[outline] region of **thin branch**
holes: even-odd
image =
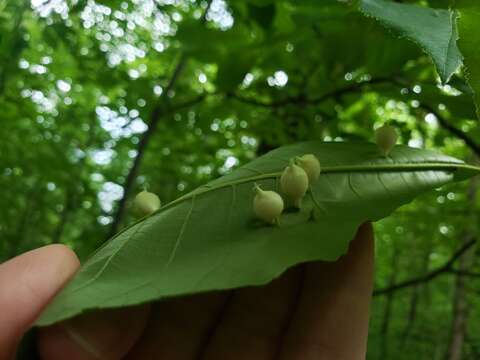
[[[443,128],[452,134],[459,138],[463,140],[468,147],[470,147],[473,152],[478,156],[480,156],[480,144],[476,143],[471,137],[460,129],[457,128],[451,124],[437,111],[434,108],[427,104],[422,103],[420,106],[425,110],[433,114],[437,118],[438,122],[441,126]]]
[[[378,289],[374,291],[373,296],[383,295],[391,293],[396,291],[402,289],[428,282],[432,280],[440,275],[447,273],[451,273],[453,268],[453,264],[468,250],[476,243],[476,239],[474,239],[469,241],[456,251],[445,264],[430,272],[419,277],[407,280],[385,288]]]
[[[480,272],[474,272],[462,270],[452,269],[451,268],[450,273],[461,276],[472,277],[480,277]]]
[[[368,81],[353,84],[350,86],[332,91],[315,98],[307,98],[302,94],[274,101],[262,101],[254,98],[242,96],[236,93],[230,93],[226,94],[227,98],[232,98],[243,103],[266,108],[276,108],[289,105],[315,105],[323,102],[331,98],[337,98],[347,94],[357,92],[370,85],[377,84],[390,84],[403,87],[408,87],[409,85],[404,83],[397,78],[383,78],[375,78]],[[467,146],[476,154],[480,157],[480,144],[476,143],[470,136],[448,122],[446,118],[444,117],[430,105],[422,103],[420,107],[436,116],[440,125],[453,135],[464,141]]]
[[[177,64],[169,81],[166,87],[165,91],[165,95],[169,96],[168,95],[168,93],[172,90],[178,79],[185,66],[186,62],[186,57],[184,53],[181,53]],[[161,106],[157,103],[157,107]]]
[[[142,160],[149,141],[156,129],[158,125],[161,113],[160,111],[160,107],[156,106],[152,112],[147,131],[143,133],[137,148],[137,154],[129,171],[123,186],[124,193],[118,204],[107,238],[111,237],[117,233],[120,225],[123,220],[126,208],[127,200],[132,189]]]
[[[180,75],[184,68],[188,57],[182,52],[169,80],[162,97],[152,110],[147,131],[142,134],[137,149],[137,154],[125,180],[123,187],[123,195],[119,202],[109,231],[107,235],[107,239],[113,236],[117,233],[125,215],[127,201],[132,190],[142,161],[148,145],[152,136],[155,132],[162,116],[165,115],[164,109],[166,108],[168,113],[172,110],[167,97],[176,84]],[[206,16],[210,8],[211,2],[210,0],[201,19],[201,23],[206,23]]]
[[[307,98],[302,94],[295,96],[286,97],[286,98],[274,101],[262,101],[254,98],[242,96],[236,93],[231,92],[226,94],[226,97],[234,99],[240,102],[260,107],[271,108],[276,108],[288,105],[315,105],[323,102],[331,98],[334,98],[342,96],[346,94],[357,92],[370,85],[379,84],[388,84],[392,83],[391,79],[385,78],[375,78],[368,81],[359,82],[343,88],[333,90],[315,98]]]
[[[182,109],[189,108],[205,100],[207,97],[215,95],[214,93],[204,93],[194,98],[187,100],[186,101],[181,103],[175,104],[175,106],[172,106],[171,111],[172,113]]]
[[[422,102],[419,107],[426,111],[432,113],[437,119],[439,124],[447,131],[453,135],[464,141],[467,146],[478,156],[480,156],[480,144],[476,143],[473,139],[460,129],[457,128],[448,122],[446,118],[442,115],[430,105]],[[411,86],[398,78],[391,78],[391,83],[403,87],[409,87]]]
[[[366,81],[359,82],[343,88],[337,89],[313,99],[309,99],[306,103],[315,105],[325,101],[331,98],[335,98],[340,97],[347,94],[358,92],[371,85],[386,84],[391,84],[392,80],[389,78],[383,77],[374,78]]]
[[[153,133],[155,132],[161,117],[168,115],[182,109],[188,108],[205,100],[207,96],[214,95],[214,93],[205,93],[196,97],[177,104],[163,111],[160,105],[157,105],[153,110],[151,115],[148,129],[141,138],[137,150],[137,155],[127,176],[124,186],[124,192],[123,196],[120,200],[107,238],[109,238],[116,234],[124,216],[127,200],[131,191],[147,146]],[[181,59],[172,76],[172,79],[178,79],[184,60]],[[174,81],[170,81],[168,88],[172,89],[175,83]]]
[[[236,93],[226,93],[227,98],[232,98],[243,103],[266,108],[276,108],[289,105],[315,105],[323,102],[331,98],[337,98],[350,93],[361,91],[364,87],[375,84],[390,84],[403,87],[409,86],[396,78],[375,78],[368,81],[353,84],[344,88],[334,90],[315,98],[307,98],[302,94],[274,101],[263,101],[253,98],[242,96]],[[469,135],[449,123],[445,117],[444,117],[430,105],[421,102],[421,108],[435,115],[439,123],[444,129],[465,142],[465,143],[476,155],[480,156],[480,144],[476,143]]]

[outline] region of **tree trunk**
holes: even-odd
[[[449,343],[447,360],[461,360],[468,316],[468,307],[467,296],[465,287],[466,277],[458,275],[455,275],[455,286],[453,302],[453,319],[452,323],[450,343]],[[472,251],[471,251],[459,259],[459,264],[458,269],[461,271],[468,271],[472,262]],[[463,242],[470,241],[471,237],[465,235]]]
[[[455,285],[453,301],[453,318],[449,345],[446,358],[449,360],[461,360],[463,347],[465,340],[468,316],[468,307],[466,283],[466,277],[457,274],[455,277]],[[471,211],[470,216],[466,218],[467,223],[474,224],[475,222],[474,203],[478,184],[476,180],[471,180],[468,193],[468,201]],[[458,271],[469,271],[473,263],[474,257],[474,246],[459,259],[458,266]],[[475,238],[475,229],[467,227],[461,241],[465,244]]]
[[[406,324],[402,333],[400,343],[402,348],[405,345],[412,330],[416,319],[419,297],[423,288],[421,283],[413,287],[411,296],[410,301],[408,317],[407,324]],[[421,262],[420,270],[420,274],[424,274],[427,273],[431,251],[431,243],[424,253]]]
[[[392,316],[393,308],[394,296],[395,296],[394,292],[390,292],[386,297],[383,318],[381,326],[381,338],[379,355],[379,359],[383,360],[388,358],[388,340],[389,334],[390,320]],[[392,256],[391,263],[391,271],[388,286],[392,286],[396,281],[397,272],[399,256],[398,255],[398,250],[394,243]]]

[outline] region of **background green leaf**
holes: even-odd
[[[252,68],[256,61],[255,49],[244,48],[234,52],[230,53],[223,61],[219,61],[216,82],[217,88],[222,91],[228,92],[236,88],[241,83],[248,71]]]
[[[477,107],[477,115],[480,119],[480,42],[480,37],[475,35],[480,33],[480,5],[478,1],[472,0],[457,0],[455,3],[459,13],[458,24],[458,29],[460,37],[458,43],[460,49],[464,58],[464,64],[466,68],[466,77],[470,86],[473,90],[474,94],[473,96]]]
[[[249,16],[255,21],[263,28],[266,30],[270,29],[273,23],[275,17],[276,11],[276,6],[273,2],[265,5],[257,5],[253,3],[249,3],[248,8]]]
[[[432,59],[436,66],[437,71],[443,82],[447,82],[451,76],[458,68],[462,62],[462,58],[456,44],[457,38],[457,33],[454,14],[449,10],[427,8],[414,5],[402,4],[381,0],[360,0],[359,4],[359,8],[365,15],[373,17],[386,26],[398,32],[400,36],[404,36],[417,43]]]

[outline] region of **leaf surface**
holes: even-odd
[[[385,26],[398,32],[400,36],[406,37],[418,44],[432,59],[443,83],[447,82],[451,76],[458,68],[462,63],[462,57],[457,47],[457,32],[454,13],[448,10],[427,8],[414,5],[402,4],[380,0],[360,0],[359,5],[360,11],[366,15],[373,17]]]
[[[266,283],[297,263],[314,260],[334,261],[347,251],[349,243],[359,225],[366,221],[376,221],[388,215],[398,207],[424,192],[456,180],[462,180],[479,173],[480,169],[467,165],[456,159],[428,151],[397,145],[388,158],[381,157],[375,144],[363,143],[336,143],[308,142],[278,148],[229,174],[205,185],[167,205],[149,217],[138,222],[117,235],[92,255],[73,279],[41,316],[37,325],[47,325],[91,309],[127,306],[171,296]],[[322,163],[323,172],[306,197],[301,212],[288,212],[282,215],[280,227],[267,226],[254,219],[252,210],[253,184],[258,183],[266,190],[278,190],[279,176],[291,157],[307,153],[314,153]]]
[[[480,3],[475,0],[457,0],[456,5],[459,12],[458,24],[459,38],[458,44],[464,57],[464,64],[466,68],[466,76],[469,84],[473,91],[473,96],[477,111],[477,117],[480,118],[480,39],[478,35],[480,32]]]

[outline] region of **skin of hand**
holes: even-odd
[[[89,313],[46,328],[42,328],[37,339],[41,359],[50,360],[66,359],[73,360],[103,359],[108,360],[124,359],[209,360],[271,360],[358,360],[365,359],[368,330],[369,310],[373,287],[374,241],[372,226],[368,222],[360,227],[350,245],[348,253],[335,262],[311,262],[297,265],[267,285],[181,297],[147,305]],[[69,249],[57,244],[29,252],[0,265],[0,311],[2,318],[0,325],[0,359],[11,359],[21,336],[31,325],[44,307],[75,272],[79,265],[77,258]]]

